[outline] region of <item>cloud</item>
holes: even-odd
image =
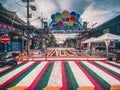
[[[57,5],[55,4],[50,0],[40,0],[42,1],[36,0],[36,3],[40,11],[38,12],[43,12],[43,16],[47,17],[49,21],[51,18],[51,14],[56,12],[57,10]]]
[[[87,27],[91,27],[94,23],[98,23],[97,24],[96,26],[97,26],[109,20],[109,18],[113,16],[113,14],[109,11],[97,9],[92,5],[89,5],[86,9],[81,16],[82,21],[86,21],[89,22],[89,26]]]
[[[67,10],[71,8],[71,1],[69,0],[61,0],[63,1],[59,0],[57,2],[61,9],[61,11]]]
[[[32,21],[35,17],[36,18],[40,16],[41,12],[43,12],[42,16],[48,18],[47,21],[49,24],[51,21],[51,15],[57,12],[61,12],[65,10],[67,10],[71,12],[72,11],[74,11],[80,14],[81,16],[82,21],[87,21],[89,22],[89,26],[90,26],[95,23],[97,22],[98,24],[96,26],[101,24],[115,17],[120,14],[120,0],[35,0],[35,2],[37,5],[37,6],[33,3],[31,4],[33,4],[38,8],[40,9],[37,9],[37,12],[33,12],[34,15],[33,16],[31,19]],[[20,5],[27,5],[25,3],[20,2],[19,1],[19,0],[0,0],[0,1],[6,8],[10,10],[18,12],[17,13],[17,14],[21,19],[26,20],[26,7],[21,7]],[[36,25],[41,22],[38,22],[36,19],[36,23],[32,23]],[[18,6],[18,3],[21,4],[19,5]],[[32,12],[30,9],[30,13]],[[17,3],[15,2],[19,2]]]

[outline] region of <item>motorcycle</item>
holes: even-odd
[[[10,52],[4,52],[0,54],[0,64],[3,65],[11,65],[16,66],[18,62],[18,55],[16,53],[16,55]]]

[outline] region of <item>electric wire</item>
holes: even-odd
[[[17,1],[13,0],[16,4],[22,7],[27,7],[23,5],[22,6],[19,2],[21,1]]]
[[[120,11],[117,11],[110,9],[100,6],[96,5],[92,3],[92,4],[88,2],[80,0],[77,1],[82,2],[92,6],[98,8],[105,10],[106,10],[116,13],[120,13]]]

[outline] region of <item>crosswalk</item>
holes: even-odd
[[[70,62],[68,62],[69,65],[74,77],[75,77],[75,80],[78,85],[78,88],[76,89],[80,90],[84,89],[88,89],[88,88],[92,90],[94,89],[94,86],[87,77],[84,73],[85,72],[82,72],[80,68],[76,65],[74,61]]]
[[[5,69],[4,67],[0,68],[0,71],[2,71],[0,75],[0,89],[5,90],[16,90],[17,87],[18,88],[23,88],[21,89],[17,89],[18,90],[60,90],[120,90],[120,67],[119,69],[120,64],[114,62],[100,61],[41,61],[37,62],[33,61],[29,61],[31,62],[27,62],[20,64],[19,64],[14,68],[12,68],[8,70],[8,68]],[[6,72],[3,71],[5,70]]]
[[[74,48],[48,48],[47,52],[47,56],[78,56],[78,54],[76,53]]]
[[[96,66],[95,66],[90,63],[85,61],[85,62],[82,61],[81,63],[83,64],[93,72],[99,77],[97,78],[101,78],[102,82],[106,84],[105,88],[106,86],[106,90],[108,90],[109,86],[111,88],[117,87],[115,86],[120,85],[120,81],[118,80],[106,73],[102,70],[100,68],[96,68]],[[119,70],[120,72],[120,69]]]
[[[106,60],[106,58],[105,57],[97,56],[88,56],[90,55],[86,56],[83,56],[79,54],[78,53],[74,48],[47,48],[47,50],[44,55],[39,54],[41,55],[37,54],[38,55],[32,55],[27,58],[25,57],[27,56],[23,56],[23,61],[28,61],[26,60],[31,61],[40,61],[41,59],[41,61],[45,60],[43,61],[50,60]]]

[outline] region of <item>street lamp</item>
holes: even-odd
[[[92,26],[92,30],[94,26],[98,24],[99,23],[95,23],[90,26]]]

